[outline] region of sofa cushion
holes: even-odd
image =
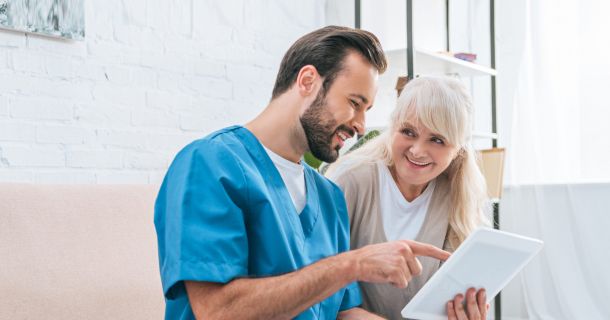
[[[158,267],[157,249],[153,218],[154,200],[159,186],[145,185],[42,185],[0,184],[0,319],[159,319],[163,317],[164,304]]]

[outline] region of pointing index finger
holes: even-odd
[[[432,245],[408,240],[404,240],[408,244],[412,251],[414,255],[419,256],[425,256],[435,258],[439,260],[444,261],[450,257],[451,253],[443,250]]]

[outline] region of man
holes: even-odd
[[[361,302],[356,281],[381,282],[404,288],[421,267],[415,256],[424,255],[445,260],[450,254],[434,247],[409,241],[384,243],[349,251],[349,229],[345,201],[339,188],[300,161],[307,150],[323,161],[334,162],[346,139],[364,131],[366,111],[372,106],[377,87],[378,74],[386,70],[386,60],[377,38],[369,32],[342,27],[326,27],[303,36],[288,51],[282,61],[270,103],[261,114],[243,127],[235,126],[223,129],[192,143],[180,152],[168,170],[155,205],[155,225],[157,230],[161,273],[166,303],[166,319],[322,319],[376,317],[357,307]]]

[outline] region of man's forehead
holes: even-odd
[[[337,75],[337,77],[334,82],[347,91],[347,94],[364,102],[364,103],[368,103],[372,101],[377,91],[378,85],[378,76],[377,71],[371,67],[368,69],[359,69],[345,70]]]
[[[377,78],[378,74],[378,70],[362,57],[357,57],[355,58],[348,58],[343,62],[341,70],[338,75],[339,76],[343,75],[347,77],[360,76],[367,76],[373,78]]]

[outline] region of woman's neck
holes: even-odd
[[[393,179],[402,195],[408,202],[412,202],[414,200],[423,193],[426,188],[428,183],[420,185],[412,184],[401,180],[398,176],[394,167],[392,166],[388,168],[390,172]]]

